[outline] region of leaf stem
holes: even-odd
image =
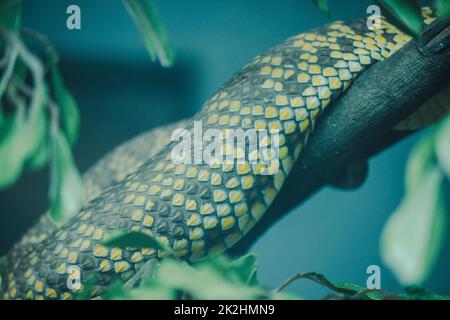
[[[39,108],[44,101],[45,97],[45,88],[43,68],[41,63],[38,58],[34,55],[25,47],[23,43],[19,38],[16,33],[9,32],[5,33],[8,40],[17,48],[19,56],[31,71],[32,76],[34,85],[33,91],[31,96],[30,109],[30,114],[36,113]]]
[[[12,76],[17,59],[19,54],[19,50],[17,46],[13,44],[12,44],[11,48],[7,51],[10,51],[5,54],[5,58],[7,62],[7,67],[0,81],[0,98],[1,98]]]
[[[59,57],[56,48],[45,35],[28,28],[23,28],[22,30],[22,34],[31,38],[35,40],[41,44],[44,47],[48,54],[49,60],[49,64],[57,64]],[[46,74],[48,69],[48,64],[45,68],[44,74]]]
[[[19,89],[20,91],[20,88],[18,87],[13,79],[12,85],[8,86],[8,87],[6,91],[6,95],[9,100],[19,111],[20,112],[25,112],[26,108],[26,103],[23,97],[20,96],[17,91]]]

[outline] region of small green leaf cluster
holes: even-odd
[[[161,260],[150,260],[129,282],[124,285],[120,282],[114,283],[108,288],[102,297],[108,299],[177,299],[181,298],[200,299],[266,299],[288,297],[284,293],[272,292],[264,288],[257,282],[257,275],[256,256],[251,253],[234,260],[221,256],[208,258],[191,266],[185,262],[176,258],[171,249],[152,236],[138,232],[117,231],[108,235],[103,242],[104,246],[124,248],[151,248],[165,252],[166,257]]]
[[[22,2],[18,0],[9,0],[0,4],[1,25],[0,30],[3,52],[1,63],[0,94],[0,189],[8,188],[18,180],[24,171],[32,171],[40,169],[49,163],[51,175],[50,192],[50,215],[57,222],[64,222],[77,213],[81,202],[82,182],[71,153],[71,147],[77,140],[79,129],[79,113],[77,105],[73,97],[66,87],[58,68],[58,57],[55,50],[44,36],[22,28],[20,15]],[[36,40],[43,46],[45,53],[45,61],[28,49],[25,39]]]
[[[264,299],[272,300],[281,299],[301,299],[300,297],[285,292],[286,287],[296,281],[306,279],[314,282],[332,291],[323,299],[356,300],[449,300],[450,296],[435,294],[417,286],[407,286],[403,294],[397,294],[375,289],[370,289],[356,284],[329,280],[322,274],[315,272],[307,272],[298,274],[287,279],[281,286],[274,290],[268,289],[258,282],[257,276],[258,268],[255,254],[251,253],[232,260],[228,257],[223,256],[209,257],[197,263],[189,264],[175,257],[171,249],[152,236],[138,232],[117,231],[108,235],[103,242],[104,246],[123,248],[150,248],[164,252],[166,256],[160,260],[156,259],[151,259],[129,280],[124,284],[118,280],[107,287],[101,299],[123,299],[127,300],[144,299],[160,299],[164,300],[177,299],[236,299],[241,300]],[[85,290],[79,294],[78,299],[88,299],[90,288],[95,286],[94,282],[88,283]]]
[[[138,30],[143,38],[145,46],[153,62],[158,58],[162,66],[167,67],[172,66],[174,59],[174,53],[169,44],[165,28],[161,21],[158,11],[155,6],[153,0],[123,0],[124,5]]]

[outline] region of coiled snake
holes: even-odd
[[[105,247],[102,242],[108,233],[117,230],[138,231],[154,235],[171,247],[175,255],[187,261],[195,261],[208,255],[222,253],[239,242],[258,221],[272,203],[301,152],[318,116],[349,88],[353,79],[377,62],[387,58],[407,43],[411,38],[382,18],[381,28],[368,31],[365,20],[333,23],[287,39],[251,61],[208,100],[194,117],[169,126],[150,131],[117,148],[85,174],[85,205],[78,215],[62,226],[57,226],[45,215],[12,249],[7,256],[2,276],[1,296],[5,299],[72,299],[74,294],[67,286],[68,268],[72,265],[80,266],[82,279],[95,279],[95,284],[90,293],[92,297],[101,295],[103,288],[116,279],[129,280],[149,259],[162,257],[163,252],[153,249],[129,248],[125,249]],[[279,131],[279,170],[273,175],[261,175],[257,165],[246,163],[177,164],[172,161],[170,153],[175,143],[170,141],[172,130],[181,127],[193,132],[194,121],[201,121],[204,129],[270,129]],[[448,87],[401,124],[402,128],[415,128],[435,121],[447,111],[441,97],[450,93]],[[431,10],[423,9],[425,22],[430,23],[433,19]]]

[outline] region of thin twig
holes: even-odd
[[[13,77],[12,81],[17,87],[20,91],[26,95],[31,98],[33,91],[24,81],[18,77]],[[46,101],[45,105],[49,110],[52,116],[58,121],[59,121],[59,108],[57,104],[51,97],[47,97],[47,101]]]
[[[307,279],[326,287],[331,290],[338,292],[342,292],[346,294],[353,294],[353,291],[345,289],[341,289],[334,285],[326,279],[323,279],[319,277],[316,273],[306,272],[304,273],[300,273],[293,276],[289,278],[280,286],[275,290],[278,292],[284,290],[287,286],[294,282],[298,280],[305,279]]]
[[[41,63],[38,58],[29,51],[22,42],[17,35],[18,34],[8,32],[6,35],[7,39],[15,46],[16,46],[20,57],[30,70],[32,75],[34,87],[30,104],[30,112],[32,113],[37,112],[42,102],[45,97],[45,86],[44,81],[43,68]]]
[[[39,42],[44,48],[47,52],[48,56],[48,63],[45,67],[44,74],[46,74],[48,70],[49,66],[49,64],[57,64],[58,62],[59,57],[56,48],[45,35],[28,28],[23,28],[22,30],[22,34],[31,38]]]
[[[25,112],[26,108],[26,103],[25,99],[18,94],[17,90],[18,88],[14,85],[14,81],[8,87],[6,92],[6,96],[11,103],[20,111]]]
[[[277,288],[274,290],[277,292],[279,292],[283,290],[289,285],[294,282],[303,278],[304,278],[303,273],[301,273],[290,277]]]
[[[8,52],[9,48],[6,44],[5,47],[4,54],[0,60],[0,68],[2,68],[7,65],[8,59]],[[1,32],[0,34],[1,36]]]
[[[330,294],[329,294],[324,297],[326,300],[334,298],[339,299],[350,299],[359,300],[368,297],[368,294],[373,293],[378,293],[383,300],[404,300],[407,298],[404,296],[388,292],[378,289],[374,289],[364,288],[359,291],[355,293],[354,290],[342,288],[335,285],[331,282],[325,278],[315,273],[305,272],[307,273],[300,273],[289,278],[280,286],[274,291],[278,292],[283,290],[289,285],[293,282],[302,279],[307,279],[319,284],[335,292]]]
[[[0,81],[0,98],[1,98],[9,83],[14,70],[15,65],[19,54],[19,48],[15,45],[11,43],[11,46],[9,54],[9,59],[6,60],[8,60],[7,67]]]

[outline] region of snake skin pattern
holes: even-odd
[[[102,191],[119,183],[129,174],[135,171],[148,159],[158,152],[170,142],[171,132],[177,128],[185,126],[187,122],[185,119],[177,122],[150,130],[122,144],[115,148],[87,170],[83,177],[83,197],[82,201],[84,205],[98,196]],[[51,218],[47,212],[41,216],[37,223],[28,230],[23,236],[13,247],[9,254],[9,260],[14,261],[20,261],[21,258],[29,254],[33,249],[33,245],[40,243],[44,240],[59,227]]]
[[[141,164],[141,160],[132,160],[122,151],[116,153],[91,172],[85,186],[91,199],[77,216],[64,225],[42,235],[47,225],[34,227],[36,238],[25,237],[23,241],[28,244],[27,255],[13,254],[21,249],[19,245],[8,255],[2,278],[1,294],[4,299],[72,299],[75,293],[67,288],[68,269],[72,264],[81,267],[81,278],[94,280],[95,285],[89,292],[92,297],[101,295],[105,287],[117,278],[127,282],[149,259],[165,257],[165,252],[153,249],[125,248],[107,248],[102,243],[107,234],[116,230],[139,231],[154,236],[172,248],[176,256],[187,261],[193,261],[224,252],[238,242],[259,220],[276,196],[307,141],[317,117],[347,89],[358,75],[375,63],[389,57],[411,39],[383,19],[381,29],[371,31],[367,29],[365,20],[333,23],[290,38],[255,58],[220,89],[185,126],[192,133],[194,121],[201,121],[204,129],[275,129],[280,131],[279,148],[280,169],[275,175],[260,175],[258,165],[242,164],[175,164],[171,158],[171,151],[175,143],[170,143]],[[153,150],[151,146],[143,155],[135,158],[147,159]],[[107,166],[115,156],[119,165]],[[126,169],[133,165],[140,168],[131,173]],[[102,181],[106,170],[108,178],[98,186],[98,181]]]

